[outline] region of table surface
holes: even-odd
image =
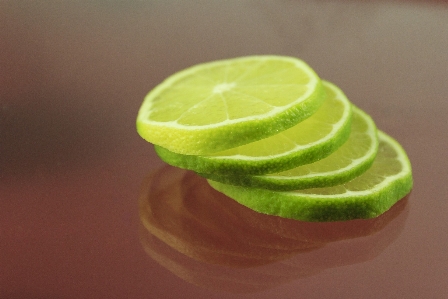
[[[0,10],[0,298],[324,298],[448,298],[446,278],[448,274],[448,176],[446,118],[448,114],[448,6],[445,2],[399,1],[128,1],[124,2],[88,1],[1,1]],[[151,145],[140,138],[135,129],[136,114],[145,94],[172,73],[196,63],[251,54],[275,54],[299,57],[309,63],[321,77],[338,85],[356,105],[372,115],[378,127],[396,138],[407,151],[413,167],[414,187],[411,194],[377,219],[335,223],[305,223],[257,214],[209,188],[205,181],[192,173],[167,166],[157,157]]]

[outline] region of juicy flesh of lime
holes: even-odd
[[[392,176],[401,172],[403,167],[399,160],[396,152],[388,142],[380,141],[379,150],[376,159],[371,168],[368,169],[365,173],[344,184],[332,187],[318,188],[307,189],[298,191],[300,193],[328,195],[337,194],[343,194],[352,191],[362,191],[374,189],[378,185],[382,183],[388,177]]]
[[[274,176],[291,177],[303,176],[314,173],[322,173],[332,171],[336,169],[342,169],[349,166],[355,160],[361,158],[371,149],[373,141],[371,137],[365,135],[369,128],[365,119],[359,113],[353,113],[351,131],[349,139],[336,151],[324,159],[314,163],[308,164],[278,173]],[[375,129],[373,128],[369,130]]]
[[[226,67],[213,66],[196,71],[193,75],[180,78],[172,87],[166,88],[154,97],[150,116],[151,120],[161,122],[175,122],[182,125],[208,125],[238,119],[263,115],[281,107],[288,105],[296,100],[298,95],[302,94],[308,89],[309,77],[291,62],[285,61],[279,61],[274,64],[267,64],[254,60],[250,60],[236,65],[230,64]]]
[[[347,107],[341,101],[337,99],[335,94],[331,89],[327,88],[327,98],[318,110],[310,117],[301,122],[297,125],[280,133],[270,137],[268,139],[264,139],[224,151],[216,153],[210,156],[230,156],[239,155],[251,157],[262,157],[282,154],[296,149],[302,147],[307,147],[321,140],[330,134],[335,124],[339,122]]]

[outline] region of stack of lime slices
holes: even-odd
[[[137,116],[137,129],[142,138],[155,145],[155,149],[160,158],[169,164],[194,171],[206,178],[212,187],[251,209],[262,213],[306,221],[336,221],[375,217],[383,213],[410,192],[413,183],[410,162],[405,152],[398,142],[377,128],[371,117],[349,101],[341,89],[329,82],[322,80],[310,66],[298,58],[268,55],[243,57],[200,64],[176,73],[157,86],[146,96]]]

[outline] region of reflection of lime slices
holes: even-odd
[[[137,131],[144,139],[174,152],[184,154],[208,154],[228,149],[267,137],[289,128],[308,117],[316,111],[324,100],[324,91],[320,79],[312,69],[302,61],[292,57],[272,56],[251,56],[200,64],[172,75],[147,95],[139,111],[137,118]]]
[[[333,221],[375,217],[383,213],[411,190],[413,184],[410,163],[405,152],[397,142],[383,132],[378,132],[380,142],[377,156],[372,165],[366,172],[346,183],[331,187],[316,188],[284,192],[229,185],[213,181],[208,181],[212,187],[250,208],[263,213],[307,221]]]
[[[313,163],[300,166],[289,170],[274,174],[253,176],[247,175],[220,175],[212,172],[200,175],[213,180],[234,185],[238,185],[271,189],[274,190],[294,190],[308,188],[331,186],[345,182],[361,174],[371,166],[377,153],[378,145],[377,131],[374,121],[365,113],[354,106],[350,138],[339,148],[335,152],[323,159]]]
[[[155,146],[157,154],[166,162],[172,165],[205,173],[225,173],[234,175],[249,174],[260,174],[277,172],[315,161],[329,155],[341,146],[347,139],[350,133],[350,127],[352,112],[352,105],[340,89],[328,82],[324,82],[327,96],[320,108],[310,117],[291,128],[270,137],[211,155],[185,155],[173,153],[161,147]]]

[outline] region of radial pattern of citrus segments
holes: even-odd
[[[292,168],[298,165],[310,163],[327,156],[338,148],[346,141],[350,134],[352,111],[352,105],[341,90],[331,83],[323,81],[327,96],[320,108],[310,117],[291,128],[270,137],[210,155],[184,155],[175,153],[155,145],[156,153],[168,164],[202,173],[240,174],[263,174],[276,172]]]
[[[205,63],[188,68],[173,75],[157,86],[145,97],[137,117],[137,132],[147,141],[177,153],[194,155],[214,153],[268,137],[293,126],[313,114],[323,104],[325,91],[317,74],[303,61],[292,57],[264,55],[266,56],[250,56]]]
[[[290,191],[276,191],[264,189],[244,187],[225,184],[209,180],[209,184],[214,188],[253,210],[263,213],[307,221],[338,221],[362,218],[373,218],[385,212],[400,199],[410,192],[413,182],[410,162],[405,152],[398,142],[383,132],[378,131],[379,145],[378,153],[371,167],[361,175],[346,183],[336,186]]]
[[[222,175],[215,173],[201,173],[200,175],[213,180],[229,184],[278,190],[293,190],[329,186],[344,183],[366,171],[372,164],[377,153],[378,147],[378,142],[376,125],[370,116],[357,107],[353,106],[353,115],[350,136],[346,142],[334,152],[325,158],[313,163],[302,165],[282,172],[264,175]]]

